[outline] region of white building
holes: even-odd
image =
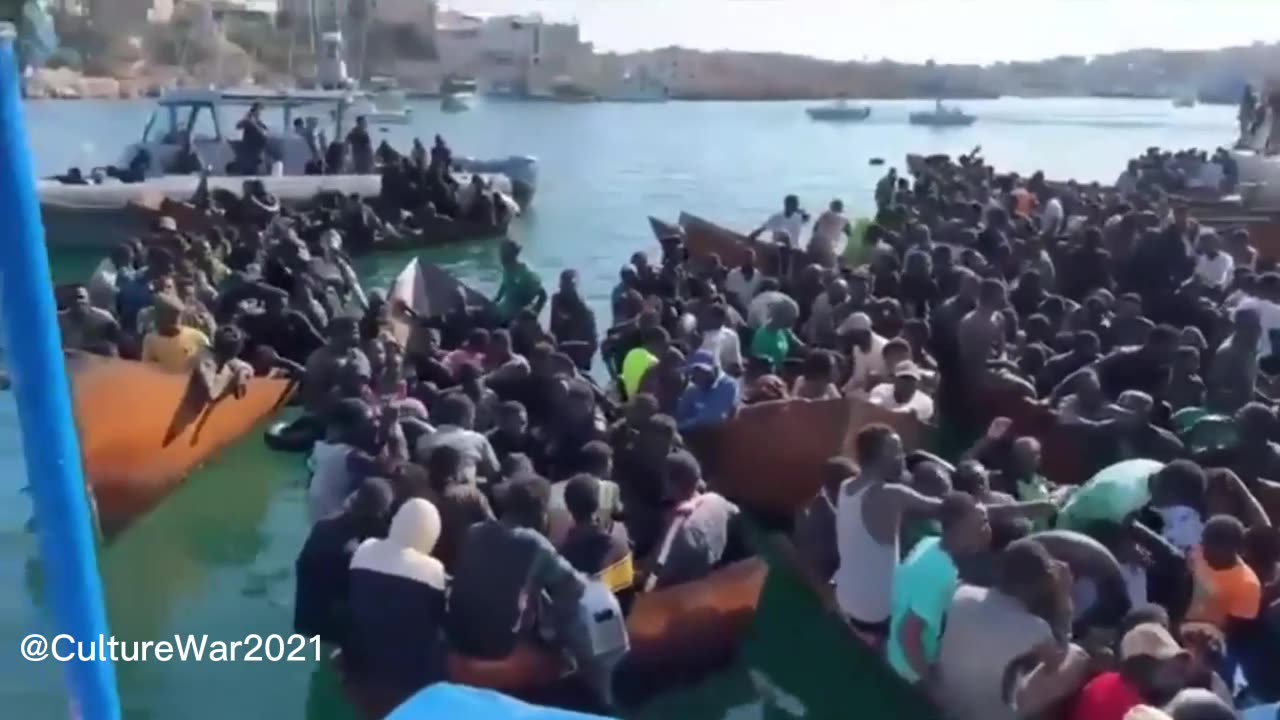
[[[577,24],[547,23],[540,14],[486,16],[445,9],[436,14],[435,35],[441,76],[464,75],[500,83],[523,82],[533,83],[560,76],[582,79],[594,73],[591,65],[592,45],[582,42]]]

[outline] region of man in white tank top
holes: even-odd
[[[861,428],[854,445],[861,473],[842,485],[837,501],[836,523],[839,566],[834,577],[836,600],[842,611],[860,633],[872,640],[883,640],[888,635],[893,579],[900,559],[899,542],[903,513],[928,517],[935,515],[941,507],[941,500],[920,494],[903,483],[905,456],[902,440],[893,429],[885,425],[876,424]],[[1021,517],[1050,517],[1057,509],[1051,501],[1036,501],[986,507],[993,523]]]
[[[861,471],[857,477],[846,481],[839,492],[836,523],[839,566],[834,577],[837,603],[856,629],[880,640],[887,636],[893,576],[900,556],[898,543],[902,514],[906,511],[927,515],[935,514],[941,505],[941,500],[925,496],[899,483],[906,467],[902,439],[887,425],[871,425],[861,430],[856,439],[856,452]]]

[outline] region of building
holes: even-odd
[[[270,18],[274,18],[281,9],[281,0],[211,0],[211,5],[215,13]]]
[[[582,41],[577,24],[547,23],[540,14],[512,15],[480,15],[444,9],[436,12],[434,32],[439,61],[436,69],[440,77],[459,75],[477,78],[489,84],[543,84],[555,78],[567,77],[577,81],[588,81],[594,76],[592,45]]]
[[[174,0],[88,0],[87,4],[91,23],[95,30],[110,36],[124,36],[137,35],[146,31],[150,25],[168,23],[172,18],[175,6]],[[79,3],[82,8],[85,3]]]
[[[433,28],[436,22],[437,4],[434,0],[376,0],[373,7],[373,18],[376,22],[392,25],[405,25],[416,26],[428,29]]]

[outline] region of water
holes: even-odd
[[[941,130],[907,126],[906,115],[929,102],[877,102],[868,122],[847,125],[811,123],[802,103],[675,103],[663,105],[569,105],[486,102],[467,115],[442,115],[433,102],[415,105],[415,126],[386,133],[403,150],[413,136],[444,135],[457,152],[486,158],[529,153],[541,159],[541,182],[533,211],[516,223],[511,234],[524,242],[526,258],[551,286],[560,269],[578,268],[584,292],[606,323],[609,293],[619,268],[636,249],[656,250],[645,215],[672,219],[683,209],[745,231],[779,207],[783,193],[797,193],[812,212],[839,196],[854,215],[869,212],[874,184],[884,169],[867,165],[872,157],[900,166],[906,153],[966,152],[978,145],[995,165],[1028,173],[1042,168],[1050,178],[1113,181],[1126,160],[1150,146],[1214,148],[1233,137],[1234,107],[1175,109],[1166,101],[1004,99],[963,104],[981,119],[973,127]],[[292,563],[305,534],[301,461],[267,451],[255,433],[196,475],[160,507],[99,553],[113,632],[122,639],[160,640],[178,633],[207,633],[211,639],[234,640],[248,633],[289,632],[292,615]],[[332,720],[348,717],[331,679],[310,664],[206,665],[153,663],[117,666],[126,717],[132,720],[250,717]],[[20,637],[49,628],[39,609],[39,579],[12,398],[0,395],[0,697],[17,718],[65,717],[66,705],[56,667],[23,663],[16,650]],[[26,107],[39,169],[45,174],[117,161],[122,144],[140,137],[151,103],[33,102]],[[493,290],[500,276],[494,247],[478,244],[425,253],[482,290]],[[363,260],[360,270],[385,286],[408,256]],[[63,256],[53,258],[58,279],[81,278],[96,258]]]

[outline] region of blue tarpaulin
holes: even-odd
[[[493,691],[483,690],[450,684],[437,684],[422,690],[405,702],[388,716],[385,720],[434,720],[442,718],[464,718],[468,720],[613,720],[602,716],[585,714],[530,705]]]

